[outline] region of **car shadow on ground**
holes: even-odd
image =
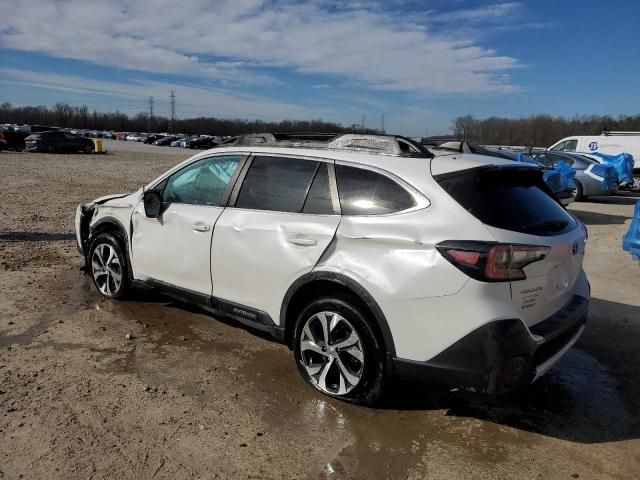
[[[579,210],[574,207],[569,211],[587,225],[600,225],[619,224],[623,224],[632,217],[628,216],[620,215],[613,215],[583,210]]]
[[[613,204],[622,205],[635,205],[640,199],[640,195],[632,193],[627,193],[624,195],[596,196],[591,196],[578,202],[574,202],[572,205],[576,206],[582,203]]]
[[[469,392],[448,392],[423,383],[399,380],[381,408],[399,410],[419,410],[446,409],[449,416],[475,418],[559,439],[591,444],[640,438],[640,380],[638,376],[638,366],[640,362],[640,307],[597,299],[593,299],[592,309],[585,333],[578,343],[547,375],[515,395],[492,397]]]
[[[65,241],[72,240],[76,238],[75,234],[71,233],[58,233],[36,232],[4,232],[0,234],[0,241],[11,242],[29,242],[52,241]]]

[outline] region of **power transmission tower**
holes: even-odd
[[[362,115],[361,128],[364,132],[365,127],[365,123],[366,115]]]
[[[385,117],[384,112],[381,117],[381,131],[383,134],[386,133],[385,130]]]
[[[170,106],[171,124],[171,128],[172,132],[175,132],[175,126],[176,118],[175,109],[175,105],[176,99],[175,92],[172,90],[170,94]]]
[[[154,97],[150,96],[148,100],[148,106],[149,110],[148,119],[148,131],[151,131],[153,127],[153,118],[154,112],[153,114]]]

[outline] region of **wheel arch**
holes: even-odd
[[[127,259],[127,265],[128,275],[130,279],[133,279],[128,237],[127,231],[123,224],[117,218],[109,216],[101,218],[93,224],[89,226],[86,238],[85,260],[88,268],[88,262],[90,246],[93,238],[102,233],[111,233],[115,234],[121,238]]]
[[[344,293],[356,298],[362,307],[370,313],[374,325],[380,333],[386,350],[386,354],[395,357],[395,347],[390,329],[384,313],[368,291],[357,282],[346,275],[333,272],[316,271],[308,273],[296,280],[289,288],[283,299],[280,315],[280,326],[284,331],[284,342],[292,349],[295,321],[296,315],[309,300],[328,294]]]

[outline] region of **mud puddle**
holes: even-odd
[[[234,396],[255,410],[274,438],[296,438],[303,442],[320,442],[309,454],[310,475],[314,478],[404,478],[411,474],[426,476],[433,458],[448,454],[465,461],[489,466],[508,462],[515,451],[522,456],[544,442],[545,437],[587,444],[633,439],[639,436],[633,417],[621,400],[616,378],[587,351],[574,349],[547,375],[516,398],[494,399],[474,395],[444,391],[422,383],[395,382],[385,403],[376,408],[362,408],[333,400],[317,392],[301,379],[291,352],[286,348],[230,322],[224,322],[206,313],[152,294],[143,294],[134,301],[105,301],[94,290],[88,277],[70,275],[63,311],[68,317],[94,310],[109,314],[100,322],[110,328],[104,334],[118,337],[109,346],[37,340],[38,332],[48,325],[44,320],[23,333],[20,341],[49,345],[59,349],[87,348],[94,352],[100,364],[98,372],[105,375],[135,375],[148,385],[192,397],[205,412],[213,408],[211,399],[221,395]],[[124,332],[133,332],[130,340],[124,340]]]

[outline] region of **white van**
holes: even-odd
[[[598,136],[573,136],[564,138],[547,149],[550,150],[572,152],[599,153],[610,155],[616,155],[622,153],[628,153],[633,155],[635,163],[634,170],[634,177],[640,178],[640,132],[604,132]]]

